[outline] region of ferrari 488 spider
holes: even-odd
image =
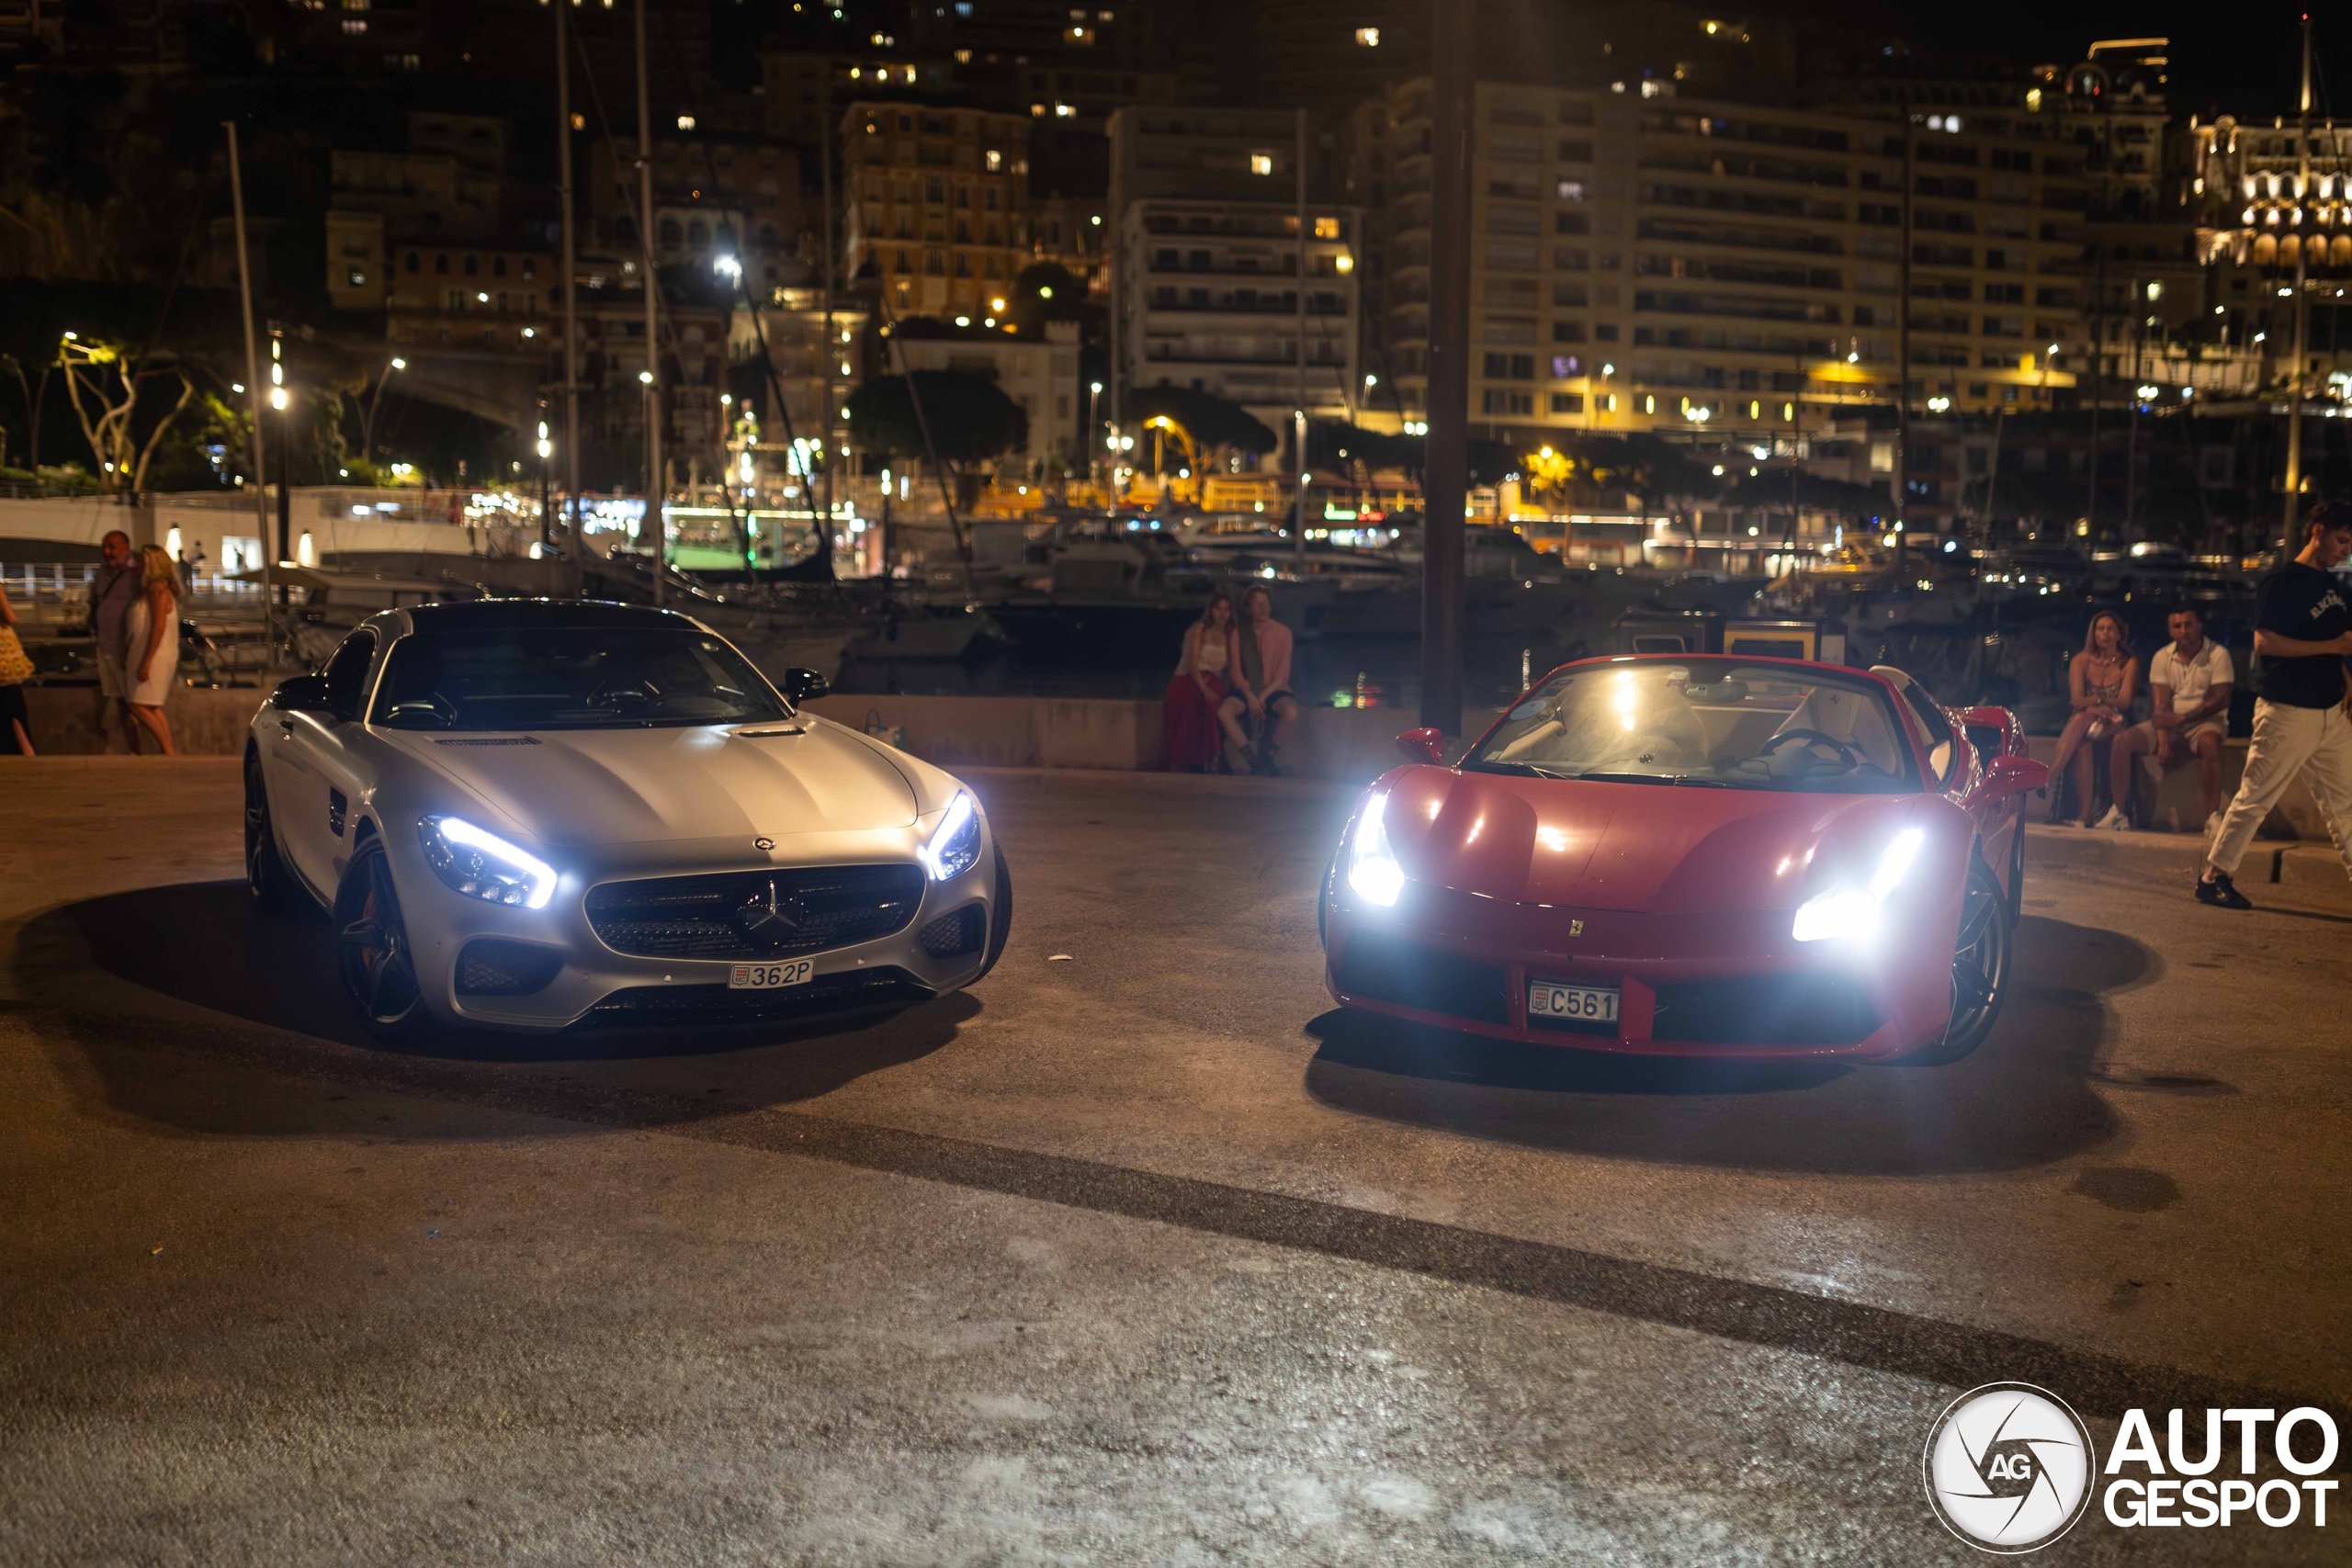
[[[1442,765],[1435,730],[1398,738],[1414,762],[1383,776],[1357,803],[1325,881],[1321,901],[1329,988],[1342,1006],[1507,1039],[1629,1052],[1718,1056],[1955,1059],[1991,1031],[2008,983],[2023,866],[2023,795],[2045,783],[2012,716],[1996,707],[1948,712],[1900,671],[1740,657],[1674,655],[1584,660],[1555,671],[1521,698],[1453,766]]]

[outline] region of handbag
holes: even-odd
[[[29,680],[36,672],[35,666],[26,653],[13,626],[0,626],[0,685],[20,684]]]
[[[863,733],[898,750],[906,750],[904,726],[888,726],[883,723],[878,709],[869,707],[864,722]]]

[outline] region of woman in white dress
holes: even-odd
[[[125,614],[124,667],[131,687],[128,701],[132,718],[156,739],[164,755],[177,754],[164,710],[166,694],[175,681],[178,655],[180,581],[172,558],[160,547],[150,544],[140,551],[141,579],[139,596]]]

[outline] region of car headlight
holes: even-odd
[[[1400,894],[1405,878],[1392,851],[1385,829],[1384,818],[1386,792],[1373,795],[1359,818],[1348,846],[1347,883],[1351,889],[1367,901],[1384,907],[1393,907]]]
[[[454,891],[492,903],[538,909],[548,905],[558,879],[552,867],[524,850],[459,818],[426,817],[418,827],[425,858],[437,876]]]
[[[959,792],[927,840],[916,852],[931,880],[944,883],[969,869],[978,859],[980,848],[980,822],[975,804],[967,792]]]
[[[1898,832],[1883,850],[1866,885],[1834,887],[1807,899],[1794,913],[1792,934],[1794,941],[1869,940],[1876,936],[1882,927],[1883,900],[1902,881],[1915,861],[1926,835],[1914,827]]]

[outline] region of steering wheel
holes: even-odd
[[[1836,752],[1841,764],[1849,770],[1860,766],[1860,758],[1857,752],[1842,742],[1818,730],[1807,728],[1792,728],[1781,731],[1769,739],[1759,750],[1758,756],[1770,757],[1785,741],[1803,740],[1809,746],[1816,745],[1826,746]]]

